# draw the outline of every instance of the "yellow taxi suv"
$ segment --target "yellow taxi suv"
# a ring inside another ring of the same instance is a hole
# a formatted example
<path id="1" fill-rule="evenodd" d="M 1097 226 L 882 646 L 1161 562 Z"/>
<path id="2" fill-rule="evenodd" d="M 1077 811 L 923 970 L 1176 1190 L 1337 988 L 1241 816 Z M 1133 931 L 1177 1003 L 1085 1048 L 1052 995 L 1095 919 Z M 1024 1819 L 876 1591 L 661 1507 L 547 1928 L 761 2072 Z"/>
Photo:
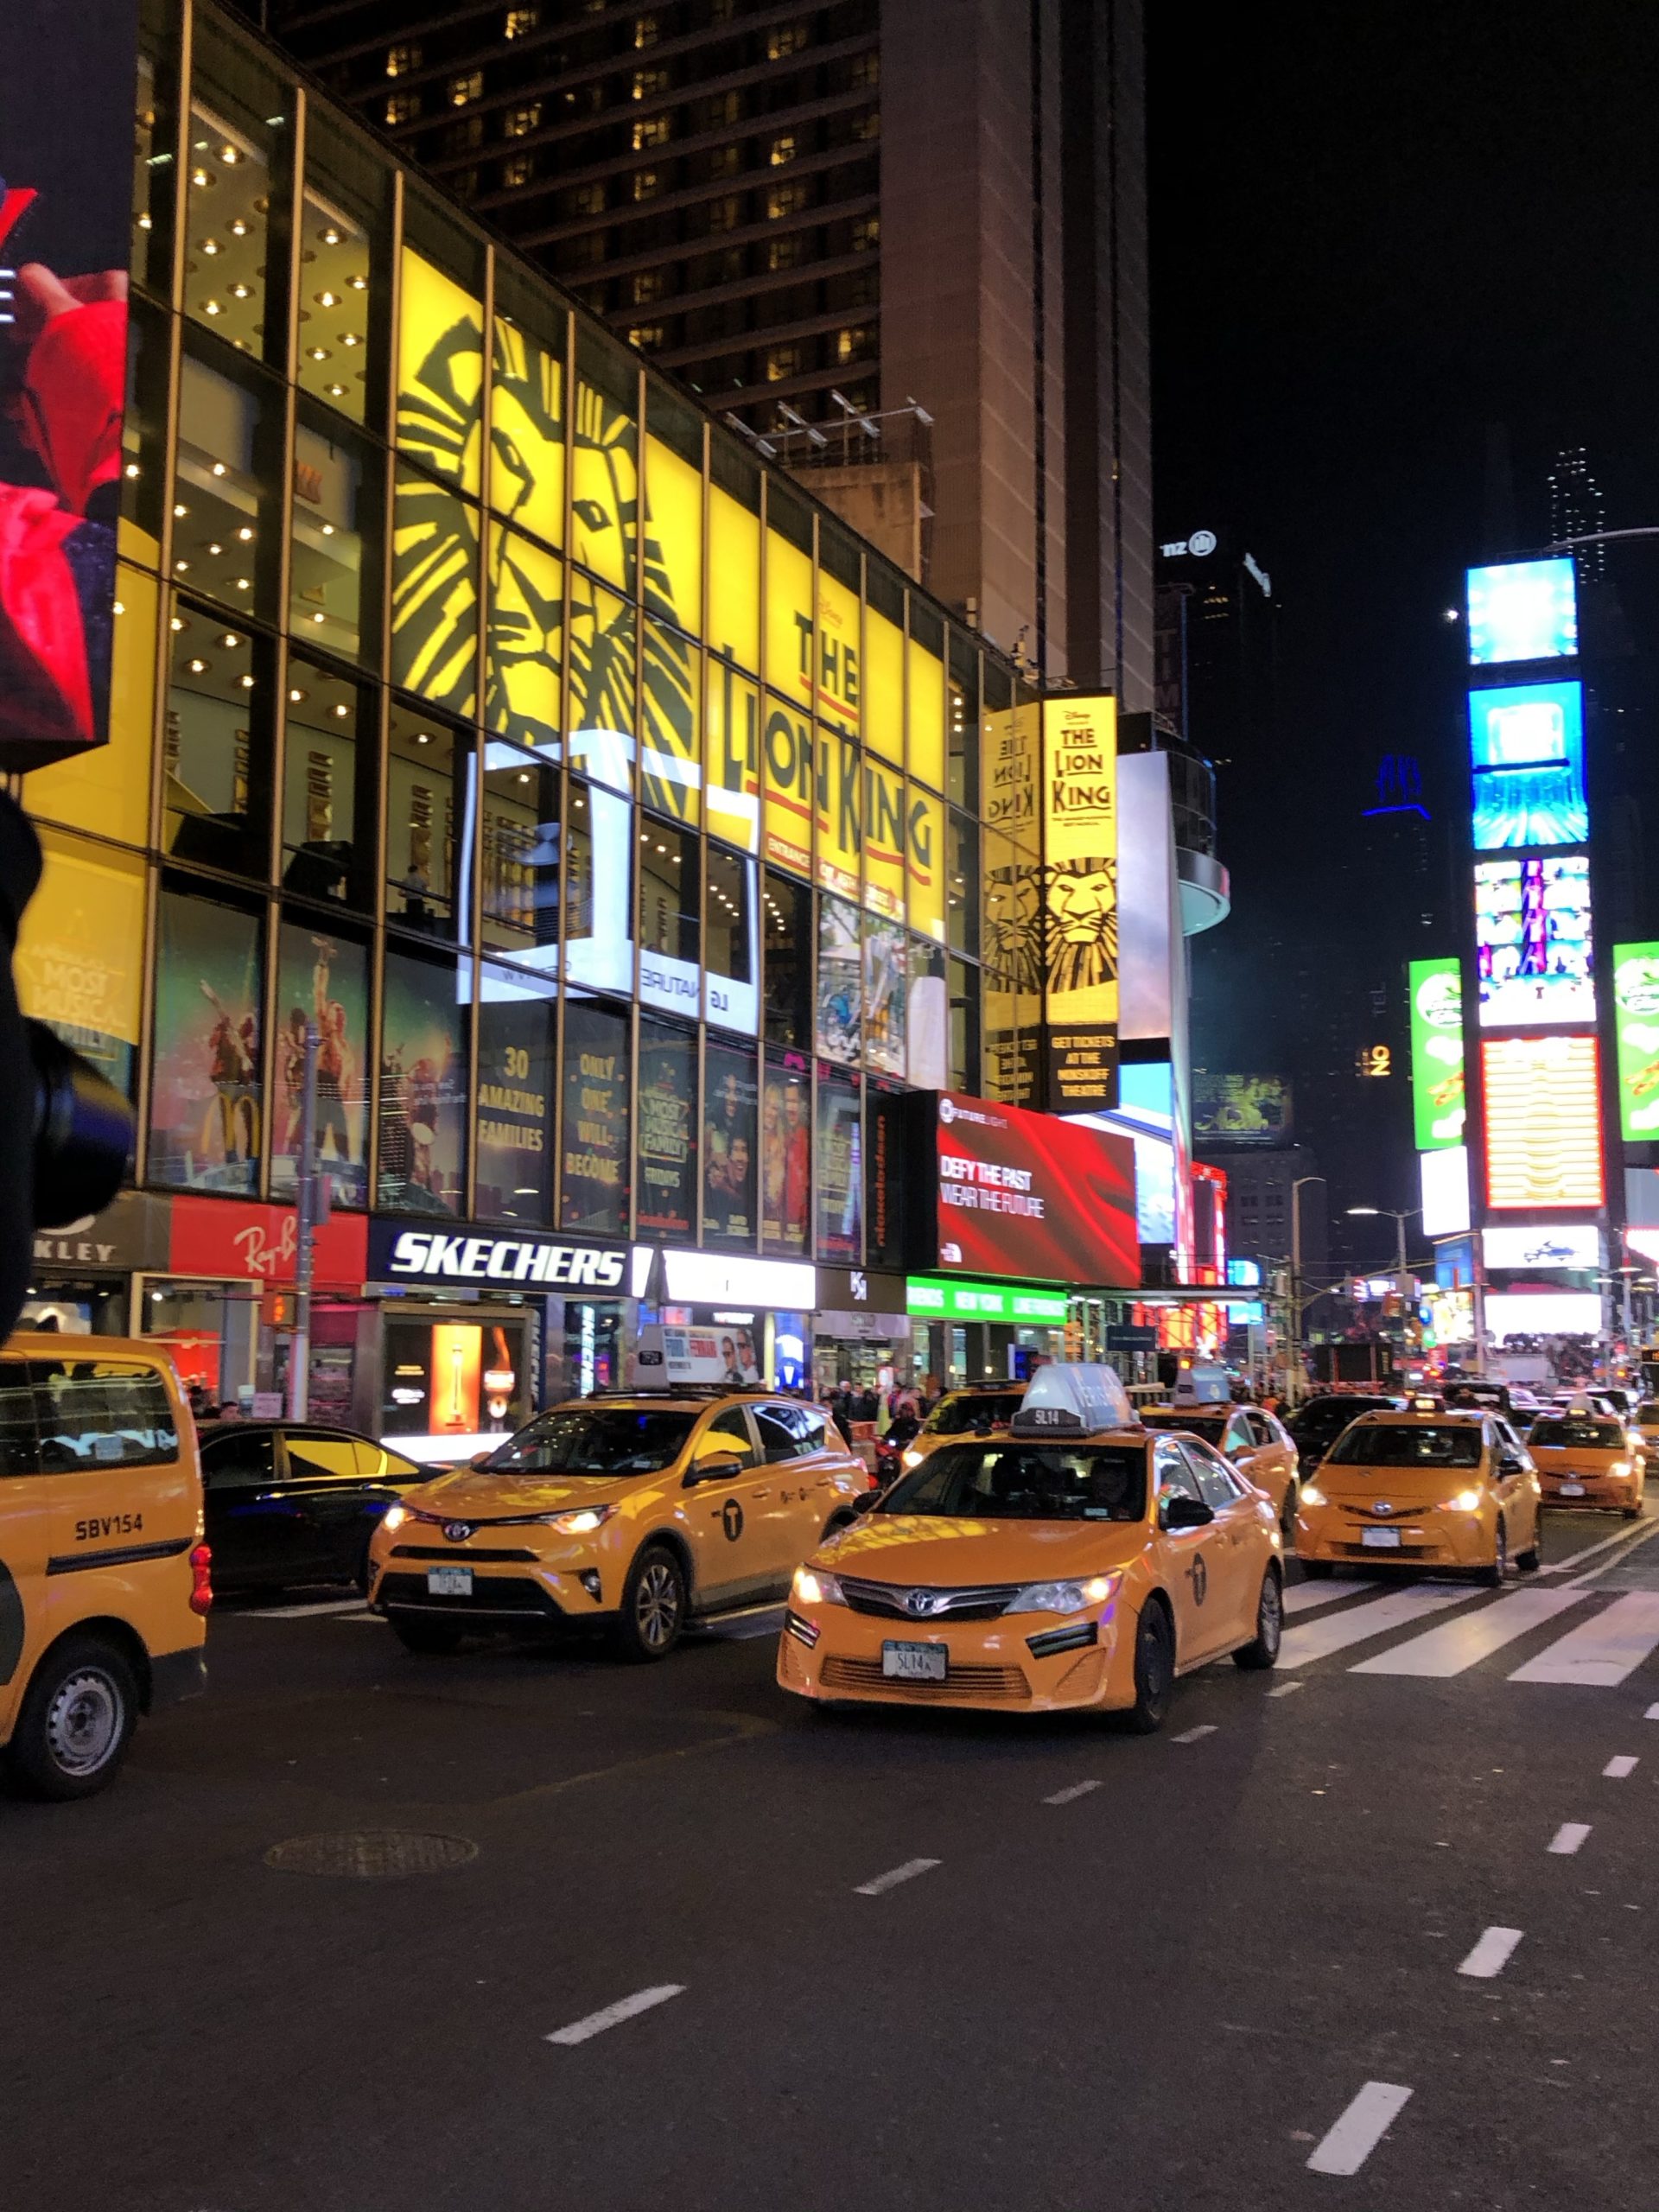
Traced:
<path id="1" fill-rule="evenodd" d="M 1006 1436 L 947 1441 L 865 1508 L 855 1525 L 818 1547 L 795 1574 L 777 1660 L 779 1686 L 817 1706 L 872 1704 L 1029 1712 L 1119 1712 L 1139 1733 L 1162 1726 L 1178 1676 L 1230 1653 L 1243 1668 L 1271 1668 L 1278 1658 L 1282 1620 L 1281 1539 L 1270 1501 L 1198 1438 L 1154 1433 L 1134 1421 L 1121 1382 L 1106 1368 L 1078 1363 L 1039 1369 Z"/>
<path id="2" fill-rule="evenodd" d="M 1139 1417 L 1147 1427 L 1162 1432 L 1192 1433 L 1219 1452 L 1239 1474 L 1269 1496 L 1287 1542 L 1293 1537 L 1299 1489 L 1298 1449 L 1286 1429 L 1265 1409 L 1225 1403 L 1197 1403 L 1186 1406 L 1170 1405 L 1145 1408 Z"/>
<path id="3" fill-rule="evenodd" d="M 10 1780 L 29 1795 L 60 1801 L 89 1796 L 115 1778 L 139 1716 L 203 1688 L 206 1615 L 211 1603 L 208 1552 L 202 1541 L 202 1489 L 194 1426 L 169 1360 L 137 1341 L 15 1334 L 0 1354 L 0 1741 Z"/>
<path id="4" fill-rule="evenodd" d="M 1025 1384 L 989 1384 L 947 1391 L 938 1402 L 902 1454 L 901 1467 L 907 1470 L 915 1466 L 943 1443 L 959 1438 L 1006 1433 L 1025 1396 Z"/>
<path id="5" fill-rule="evenodd" d="M 1643 1511 L 1644 1463 L 1632 1433 L 1614 1419 L 1588 1413 L 1572 1412 L 1540 1417 L 1529 1432 L 1529 1445 L 1547 1501 L 1569 1506 L 1616 1510 L 1634 1519 Z"/>
<path id="6" fill-rule="evenodd" d="M 1338 1563 L 1459 1570 L 1495 1586 L 1503 1580 L 1510 1560 L 1523 1572 L 1536 1571 L 1541 1524 L 1540 1482 L 1530 1459 L 1507 1427 L 1484 1414 L 1371 1413 L 1360 1416 L 1344 1430 L 1302 1487 L 1295 1528 L 1294 1552 L 1309 1576 L 1328 1575 Z"/>
<path id="7" fill-rule="evenodd" d="M 622 1656 L 644 1662 L 666 1657 L 690 1621 L 783 1595 L 797 1562 L 831 1529 L 851 1519 L 870 1478 L 816 1407 L 753 1392 L 693 1389 L 594 1395 L 545 1412 L 480 1463 L 412 1489 L 382 1516 L 371 1541 L 369 1600 L 412 1653 L 448 1654 L 471 1631 L 540 1635 L 594 1625 L 607 1630 Z"/>

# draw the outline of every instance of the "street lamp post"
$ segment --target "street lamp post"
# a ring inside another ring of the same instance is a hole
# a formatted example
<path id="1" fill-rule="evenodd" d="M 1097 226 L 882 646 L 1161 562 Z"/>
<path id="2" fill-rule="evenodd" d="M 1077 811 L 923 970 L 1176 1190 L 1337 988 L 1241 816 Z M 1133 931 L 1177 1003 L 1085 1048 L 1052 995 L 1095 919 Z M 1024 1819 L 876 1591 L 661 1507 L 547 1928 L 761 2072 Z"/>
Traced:
<path id="1" fill-rule="evenodd" d="M 1303 1309 L 1300 1189 L 1311 1184 L 1325 1184 L 1327 1179 L 1320 1175 L 1307 1175 L 1294 1179 L 1291 1188 L 1291 1226 L 1292 1257 L 1289 1345 L 1291 1359 L 1287 1378 L 1288 1394 L 1294 1405 L 1300 1402 L 1305 1377 L 1301 1347 Z"/>
<path id="2" fill-rule="evenodd" d="M 1421 1208 L 1401 1210 L 1356 1205 L 1344 1210 L 1350 1217 L 1392 1217 L 1396 1224 L 1396 1287 L 1402 1303 L 1402 1347 L 1408 1344 L 1404 1309 L 1407 1298 L 1408 1262 L 1405 1224 L 1410 1218 L 1421 1217 Z"/>

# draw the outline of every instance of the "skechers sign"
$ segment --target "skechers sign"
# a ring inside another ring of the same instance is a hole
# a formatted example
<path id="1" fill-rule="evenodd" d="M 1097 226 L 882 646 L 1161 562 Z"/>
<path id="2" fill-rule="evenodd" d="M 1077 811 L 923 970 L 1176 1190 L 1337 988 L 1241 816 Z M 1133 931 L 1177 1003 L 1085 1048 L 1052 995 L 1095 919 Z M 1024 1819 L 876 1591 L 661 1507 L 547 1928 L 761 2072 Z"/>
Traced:
<path id="1" fill-rule="evenodd" d="M 626 1250 L 522 1236 L 454 1234 L 410 1228 L 394 1222 L 373 1220 L 369 1226 L 369 1276 L 372 1281 L 450 1287 L 514 1288 L 579 1287 L 625 1292 Z"/>

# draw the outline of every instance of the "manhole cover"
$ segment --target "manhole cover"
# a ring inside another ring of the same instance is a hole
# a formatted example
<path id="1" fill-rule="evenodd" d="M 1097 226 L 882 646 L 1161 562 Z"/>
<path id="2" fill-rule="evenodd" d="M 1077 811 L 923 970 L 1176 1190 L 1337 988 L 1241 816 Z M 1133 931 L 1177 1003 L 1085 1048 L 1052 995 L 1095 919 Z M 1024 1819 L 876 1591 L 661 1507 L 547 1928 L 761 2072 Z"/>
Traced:
<path id="1" fill-rule="evenodd" d="M 478 1845 L 465 1838 L 438 1834 L 382 1831 L 310 1835 L 285 1840 L 269 1848 L 264 1863 L 274 1870 L 314 1875 L 358 1878 L 392 1878 L 442 1872 L 466 1864 L 478 1855 Z"/>

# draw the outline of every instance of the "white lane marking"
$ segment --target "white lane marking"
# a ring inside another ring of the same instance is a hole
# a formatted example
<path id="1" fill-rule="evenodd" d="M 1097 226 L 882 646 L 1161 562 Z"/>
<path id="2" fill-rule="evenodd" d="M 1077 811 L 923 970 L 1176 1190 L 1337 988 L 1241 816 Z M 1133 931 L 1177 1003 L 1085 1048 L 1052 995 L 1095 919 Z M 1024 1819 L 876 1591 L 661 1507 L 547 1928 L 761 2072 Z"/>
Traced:
<path id="1" fill-rule="evenodd" d="M 1592 1586 L 1603 1575 L 1624 1565 L 1628 1558 L 1649 1541 L 1659 1530 L 1659 1526 L 1644 1516 L 1643 1521 L 1626 1529 L 1616 1541 L 1622 1548 L 1611 1551 L 1607 1558 L 1582 1574 L 1574 1577 L 1572 1586 L 1580 1588 Z"/>
<path id="2" fill-rule="evenodd" d="M 1604 1778 L 1620 1779 L 1628 1778 L 1638 1764 L 1637 1757 L 1631 1755 L 1617 1755 L 1611 1758 L 1602 1770 Z"/>
<path id="3" fill-rule="evenodd" d="M 267 1619 L 291 1619 L 327 1615 L 354 1615 L 367 1612 L 366 1601 L 359 1597 L 350 1599 L 311 1603 L 271 1609 L 264 1609 L 241 1617 Z"/>
<path id="4" fill-rule="evenodd" d="M 1649 1720 L 1659 1720 L 1659 1701 L 1649 1706 L 1645 1712 L 1644 1718 Z"/>
<path id="5" fill-rule="evenodd" d="M 1494 1925 L 1486 1929 L 1457 1970 L 1460 1975 L 1481 1979 L 1495 1978 L 1506 1964 L 1522 1937 L 1522 1930 Z"/>
<path id="6" fill-rule="evenodd" d="M 1332 1604 L 1338 1599 L 1357 1596 L 1362 1591 L 1376 1592 L 1376 1582 L 1306 1581 L 1298 1583 L 1284 1591 L 1283 1609 L 1287 1615 L 1294 1615 Z"/>
<path id="7" fill-rule="evenodd" d="M 1371 1599 L 1360 1605 L 1307 1624 L 1292 1626 L 1285 1631 L 1279 1662 L 1280 1668 L 1300 1666 L 1329 1656 L 1350 1645 L 1379 1636 L 1447 1605 L 1468 1602 L 1472 1593 L 1464 1586 L 1412 1586 Z"/>
<path id="8" fill-rule="evenodd" d="M 1653 1530 L 1644 1525 L 1632 1525 L 1568 1555 L 1566 1559 L 1543 1567 L 1540 1571 L 1541 1577 L 1557 1577 L 1567 1573 L 1584 1562 L 1619 1547 L 1626 1546 L 1652 1534 Z"/>
<path id="9" fill-rule="evenodd" d="M 1442 1678 L 1459 1675 L 1554 1616 L 1584 1601 L 1578 1592 L 1560 1588 L 1518 1590 L 1471 1614 L 1439 1625 L 1401 1644 L 1356 1664 L 1350 1672 Z"/>
<path id="10" fill-rule="evenodd" d="M 1548 1853 L 1556 1855 L 1573 1855 L 1577 1853 L 1591 1832 L 1591 1824 L 1567 1821 L 1561 1825 L 1548 1847 Z"/>
<path id="11" fill-rule="evenodd" d="M 645 1988 L 549 2035 L 543 2039 L 562 2046 L 575 2046 L 684 1993 L 684 1985 L 661 1985 Z"/>
<path id="12" fill-rule="evenodd" d="M 1098 1779 L 1089 1779 L 1068 1787 L 1046 1797 L 1042 1802 L 1048 1806 L 1061 1806 L 1071 1802 L 1101 1788 L 1103 1784 Z"/>
<path id="13" fill-rule="evenodd" d="M 935 1867 L 942 1862 L 931 1858 L 918 1858 L 907 1862 L 877 1877 L 865 1884 L 855 1886 L 855 1894 L 874 1897 Z"/>
<path id="14" fill-rule="evenodd" d="M 1410 2088 L 1378 2082 L 1367 2082 L 1306 2159 L 1307 2168 L 1313 2171 L 1340 2176 L 1356 2174 L 1414 2093 Z"/>
<path id="15" fill-rule="evenodd" d="M 1637 1592 L 1622 1596 L 1512 1673 L 1510 1681 L 1574 1684 L 1590 1687 L 1613 1687 L 1624 1681 L 1659 1644 L 1659 1592 Z"/>
<path id="16" fill-rule="evenodd" d="M 1305 1688 L 1305 1683 L 1297 1680 L 1292 1680 L 1278 1684 L 1266 1694 L 1271 1698 L 1281 1698 L 1299 1691 Z"/>
<path id="17" fill-rule="evenodd" d="M 1193 1743 L 1216 1732 L 1216 1726 L 1212 1724 L 1204 1724 L 1192 1727 L 1171 1739 L 1176 1744 L 1180 1745 Z"/>

